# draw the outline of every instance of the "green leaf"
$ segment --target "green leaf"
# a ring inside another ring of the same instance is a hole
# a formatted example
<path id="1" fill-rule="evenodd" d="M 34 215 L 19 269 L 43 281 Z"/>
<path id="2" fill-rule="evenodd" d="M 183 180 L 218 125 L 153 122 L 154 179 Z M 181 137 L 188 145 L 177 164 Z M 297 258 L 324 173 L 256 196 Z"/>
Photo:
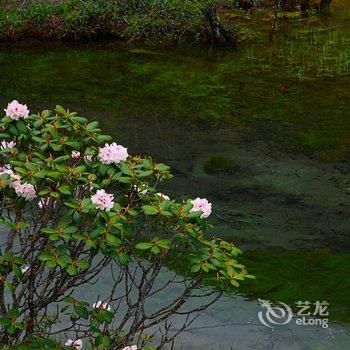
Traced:
<path id="1" fill-rule="evenodd" d="M 50 196 L 54 197 L 55 198 L 59 198 L 60 196 L 61 195 L 57 192 L 53 192 L 55 191 L 51 192 L 50 191 Z"/>
<path id="2" fill-rule="evenodd" d="M 155 170 L 162 171 L 167 171 L 171 168 L 170 167 L 162 163 L 160 163 L 155 166 Z"/>
<path id="3" fill-rule="evenodd" d="M 4 284 L 4 287 L 11 293 L 13 293 L 15 289 L 12 283 L 6 281 Z"/>
<path id="4" fill-rule="evenodd" d="M 51 269 L 55 268 L 57 266 L 57 262 L 54 260 L 48 260 L 46 263 L 47 267 Z"/>
<path id="5" fill-rule="evenodd" d="M 8 318 L 9 317 L 17 317 L 15 318 L 19 317 L 20 313 L 18 309 L 16 308 L 11 310 L 7 313 Z"/>
<path id="6" fill-rule="evenodd" d="M 170 247 L 171 241 L 172 240 L 166 239 L 162 239 L 158 241 L 157 245 L 162 248 L 168 249 Z"/>
<path id="7" fill-rule="evenodd" d="M 77 274 L 78 270 L 77 272 L 76 266 L 75 268 L 73 265 L 68 265 L 66 269 L 67 273 L 72 276 Z"/>
<path id="8" fill-rule="evenodd" d="M 92 130 L 96 128 L 98 128 L 99 124 L 97 121 L 94 121 L 90 123 L 87 125 L 87 130 Z"/>
<path id="9" fill-rule="evenodd" d="M 16 124 L 16 126 L 18 130 L 21 134 L 25 134 L 29 131 L 28 130 L 26 126 L 26 123 L 22 120 L 18 120 Z"/>
<path id="10" fill-rule="evenodd" d="M 45 190 L 41 190 L 38 194 L 39 196 L 43 196 L 49 193 L 50 191 L 50 189 L 43 189 Z"/>
<path id="11" fill-rule="evenodd" d="M 151 249 L 151 252 L 155 254 L 159 254 L 160 250 L 160 248 L 158 246 L 154 245 L 153 245 Z"/>
<path id="12" fill-rule="evenodd" d="M 194 273 L 199 272 L 201 268 L 201 265 L 193 265 L 191 268 L 191 272 Z"/>
<path id="13" fill-rule="evenodd" d="M 62 115 L 66 115 L 67 112 L 66 111 L 62 106 L 58 105 L 56 105 L 55 111 Z"/>
<path id="14" fill-rule="evenodd" d="M 83 124 L 87 122 L 88 120 L 86 118 L 77 116 L 73 116 L 75 117 L 71 117 L 71 121 L 72 120 L 77 123 L 79 124 Z"/>
<path id="15" fill-rule="evenodd" d="M 70 195 L 72 194 L 71 187 L 69 185 L 65 184 L 64 184 L 59 187 L 58 188 L 59 191 L 64 194 Z"/>
<path id="16" fill-rule="evenodd" d="M 16 331 L 16 326 L 12 323 L 6 326 L 5 327 L 7 331 L 10 335 L 14 334 Z"/>
<path id="17" fill-rule="evenodd" d="M 153 244 L 149 242 L 143 242 L 145 243 L 140 243 L 136 244 L 135 248 L 141 250 L 148 250 L 152 248 Z"/>
<path id="18" fill-rule="evenodd" d="M 129 167 L 125 162 L 123 162 L 120 164 L 120 168 L 122 172 L 123 173 L 127 175 L 132 175 L 133 172 L 132 171 Z"/>
<path id="19" fill-rule="evenodd" d="M 43 261 L 47 261 L 52 259 L 53 257 L 51 253 L 47 251 L 43 251 L 43 253 L 42 251 L 38 257 L 38 260 Z"/>
<path id="20" fill-rule="evenodd" d="M 115 236 L 111 234 L 107 234 L 106 236 L 106 240 L 108 244 L 113 246 L 117 246 L 121 245 L 122 241 L 117 237 L 115 237 Z"/>
<path id="21" fill-rule="evenodd" d="M 76 305 L 74 308 L 74 310 L 79 317 L 86 319 L 90 316 L 89 315 L 87 308 L 82 306 Z"/>
<path id="22" fill-rule="evenodd" d="M 98 141 L 101 142 L 107 142 L 112 140 L 112 137 L 108 135 L 99 135 L 97 138 Z"/>
<path id="23" fill-rule="evenodd" d="M 148 215 L 154 215 L 158 213 L 158 210 L 157 209 L 153 207 L 148 205 L 144 205 L 143 207 L 142 205 L 142 208 L 145 214 Z"/>
<path id="24" fill-rule="evenodd" d="M 90 265 L 89 264 L 87 261 L 77 261 L 77 266 L 82 269 L 88 269 Z"/>
<path id="25" fill-rule="evenodd" d="M 67 264 L 66 260 L 62 259 L 63 258 L 58 258 L 57 261 L 58 265 L 64 268 L 68 265 Z"/>
<path id="26" fill-rule="evenodd" d="M 50 228 L 43 228 L 42 227 L 41 232 L 45 233 L 52 234 L 56 233 L 56 229 Z"/>

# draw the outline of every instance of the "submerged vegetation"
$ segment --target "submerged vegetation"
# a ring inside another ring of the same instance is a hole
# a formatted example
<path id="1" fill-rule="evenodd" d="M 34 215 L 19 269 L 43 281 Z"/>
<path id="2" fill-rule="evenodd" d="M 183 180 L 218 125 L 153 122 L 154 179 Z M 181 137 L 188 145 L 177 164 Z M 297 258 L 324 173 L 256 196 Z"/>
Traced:
<path id="1" fill-rule="evenodd" d="M 207 161 L 205 163 L 203 167 L 204 172 L 208 174 L 214 175 L 228 173 L 233 173 L 235 169 L 232 158 L 227 156 L 222 156 L 218 155 L 211 158 Z"/>
<path id="2" fill-rule="evenodd" d="M 243 261 L 257 278 L 244 284 L 242 291 L 249 297 L 253 299 L 259 298 L 264 299 L 268 298 L 272 301 L 277 302 L 282 300 L 288 304 L 293 305 L 300 300 L 327 300 L 330 304 L 331 311 L 330 315 L 333 320 L 345 322 L 350 322 L 350 306 L 349 302 L 350 274 L 350 253 L 345 253 L 333 252 L 327 248 L 320 248 L 310 252 L 279 250 L 268 251 L 246 251 Z"/>

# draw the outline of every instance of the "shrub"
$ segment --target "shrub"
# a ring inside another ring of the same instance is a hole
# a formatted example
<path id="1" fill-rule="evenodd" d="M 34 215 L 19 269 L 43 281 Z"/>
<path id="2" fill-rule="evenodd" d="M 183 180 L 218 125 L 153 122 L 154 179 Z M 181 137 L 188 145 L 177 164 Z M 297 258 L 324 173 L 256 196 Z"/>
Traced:
<path id="1" fill-rule="evenodd" d="M 172 178 L 168 165 L 154 162 L 150 157 L 131 156 L 123 146 L 110 142 L 111 138 L 101 133 L 97 122 L 88 120 L 58 105 L 53 113 L 47 110 L 30 116 L 26 106 L 13 101 L 6 110 L 6 116 L 0 120 L 1 159 L 0 186 L 2 241 L 0 255 L 0 306 L 1 344 L 8 346 L 23 344 L 28 348 L 63 348 L 59 341 L 63 337 L 66 349 L 80 349 L 81 342 L 97 349 L 119 349 L 134 343 L 143 348 L 150 342 L 159 349 L 166 343 L 172 343 L 179 332 L 171 332 L 169 323 L 175 314 L 184 316 L 182 331 L 190 322 L 192 313 L 203 310 L 219 298 L 224 291 L 233 291 L 241 281 L 250 276 L 236 258 L 241 251 L 232 244 L 218 238 L 205 239 L 205 233 L 212 227 L 205 219 L 211 214 L 211 204 L 204 199 L 177 201 L 157 191 L 162 182 Z M 102 273 L 109 274 L 113 283 L 104 287 L 103 296 L 92 304 L 75 298 L 75 289 L 96 280 Z M 163 330 L 155 339 L 149 334 L 158 325 Z M 164 298 L 172 288 L 177 288 L 176 296 L 170 300 Z M 149 310 L 150 300 L 159 297 L 159 302 Z"/>

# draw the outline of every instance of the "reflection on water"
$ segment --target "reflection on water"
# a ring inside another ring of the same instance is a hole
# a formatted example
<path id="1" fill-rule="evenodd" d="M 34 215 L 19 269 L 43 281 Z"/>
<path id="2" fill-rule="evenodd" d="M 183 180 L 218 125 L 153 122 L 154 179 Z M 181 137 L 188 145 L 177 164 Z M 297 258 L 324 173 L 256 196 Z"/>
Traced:
<path id="1" fill-rule="evenodd" d="M 320 19 L 310 18 L 287 25 L 272 44 L 263 39 L 236 51 L 222 52 L 196 46 L 171 50 L 149 48 L 131 49 L 118 42 L 101 42 L 73 44 L 41 43 L 24 43 L 0 47 L 0 101 L 2 105 L 15 98 L 25 102 L 34 110 L 59 103 L 101 122 L 103 128 L 135 154 L 148 154 L 172 166 L 176 178 L 162 189 L 174 196 L 206 196 L 215 204 L 212 219 L 216 234 L 234 240 L 247 251 L 245 264 L 258 279 L 242 289 L 249 300 L 259 297 L 293 303 L 298 300 L 329 300 L 331 304 L 331 319 L 343 322 L 350 321 L 350 262 L 350 184 L 348 159 L 350 147 L 349 88 L 349 18 L 344 11 L 342 16 Z M 272 340 L 263 328 L 255 328 L 257 303 L 227 297 L 214 311 L 203 316 L 201 323 L 231 325 L 238 333 L 233 337 L 227 336 L 232 333 L 223 327 L 215 332 L 221 340 L 247 348 L 254 345 L 240 342 L 239 334 L 256 332 L 255 341 L 268 346 Z M 316 330 L 307 335 L 317 341 L 328 334 L 318 335 Z M 340 332 L 339 347 L 348 335 L 345 327 Z M 242 323 L 249 318 L 250 325 L 245 332 Z M 280 340 L 290 341 L 283 333 Z M 198 342 L 198 334 L 191 338 Z M 233 324 L 239 318 L 241 324 Z M 307 336 L 301 333 L 298 339 Z"/>

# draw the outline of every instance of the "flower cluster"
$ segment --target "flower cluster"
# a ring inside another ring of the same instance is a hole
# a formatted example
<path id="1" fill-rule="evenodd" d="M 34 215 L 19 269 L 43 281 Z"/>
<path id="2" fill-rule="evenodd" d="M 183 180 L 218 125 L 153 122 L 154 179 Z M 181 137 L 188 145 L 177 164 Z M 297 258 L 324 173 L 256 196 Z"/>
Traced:
<path id="1" fill-rule="evenodd" d="M 72 349 L 77 350 L 81 350 L 83 346 L 83 343 L 81 339 L 74 340 L 70 339 L 68 339 L 66 343 L 63 345 L 68 346 L 70 346 Z"/>
<path id="2" fill-rule="evenodd" d="M 36 198 L 36 192 L 34 187 L 32 184 L 28 183 L 21 184 L 19 181 L 18 183 L 16 183 L 14 187 L 16 194 L 24 198 L 25 200 L 30 201 Z"/>
<path id="3" fill-rule="evenodd" d="M 4 141 L 1 142 L 0 147 L 3 150 L 9 150 L 15 147 L 16 145 L 16 143 L 12 141 L 8 142 L 4 140 Z"/>
<path id="4" fill-rule="evenodd" d="M 31 268 L 27 265 L 23 267 L 21 267 L 21 273 L 24 274 Z"/>
<path id="5" fill-rule="evenodd" d="M 111 306 L 107 304 L 109 303 L 107 303 L 102 301 L 97 301 L 97 302 L 93 304 L 93 308 L 95 308 L 101 310 L 107 311 L 111 311 Z"/>
<path id="6" fill-rule="evenodd" d="M 49 206 L 52 201 L 51 197 L 47 196 L 48 197 L 44 197 L 40 199 L 38 203 L 38 207 L 41 209 L 49 207 Z"/>
<path id="7" fill-rule="evenodd" d="M 85 160 L 90 161 L 94 160 L 93 159 L 93 155 L 86 155 L 84 156 Z"/>
<path id="8" fill-rule="evenodd" d="M 170 197 L 164 194 L 159 192 L 160 193 L 156 193 L 156 195 L 164 200 L 170 200 Z"/>
<path id="9" fill-rule="evenodd" d="M 21 104 L 16 100 L 15 100 L 8 104 L 8 105 L 6 109 L 5 108 L 6 116 L 7 116 L 11 118 L 11 119 L 18 120 L 21 118 L 25 119 L 28 118 L 29 114 L 29 111 L 26 105 Z"/>
<path id="10" fill-rule="evenodd" d="M 208 218 L 212 211 L 212 204 L 208 202 L 208 200 L 204 198 L 201 198 L 197 197 L 197 198 L 191 201 L 191 202 L 193 206 L 190 211 L 191 212 L 198 212 L 198 211 L 202 212 L 201 218 Z"/>
<path id="11" fill-rule="evenodd" d="M 9 185 L 9 186 L 15 190 L 16 194 L 24 198 L 26 199 L 24 200 L 30 201 L 36 198 L 36 193 L 35 189 L 33 185 L 29 183 L 23 183 L 22 185 L 20 181 L 21 179 L 20 175 L 14 173 L 10 165 L 6 165 L 2 167 L 0 167 L 0 176 L 4 174 L 5 174 L 9 175 L 12 181 Z"/>
<path id="12" fill-rule="evenodd" d="M 117 164 L 121 162 L 121 161 L 125 161 L 128 157 L 128 155 L 127 148 L 124 147 L 115 143 L 109 144 L 106 143 L 105 146 L 99 149 L 99 156 L 98 154 L 100 161 L 104 164 L 113 164 L 111 163 Z"/>
<path id="13" fill-rule="evenodd" d="M 96 208 L 98 208 L 101 210 L 109 211 L 113 208 L 114 204 L 114 195 L 112 194 L 107 193 L 104 189 L 99 189 L 101 190 L 97 190 L 96 194 L 92 195 L 91 198 L 92 203 L 96 205 Z"/>
<path id="14" fill-rule="evenodd" d="M 20 176 L 20 175 L 14 173 L 10 165 L 6 165 L 2 167 L 0 167 L 0 175 L 6 174 L 9 175 L 12 181 L 9 185 L 10 187 L 14 188 L 20 184 L 21 177 Z"/>
<path id="15" fill-rule="evenodd" d="M 74 149 L 71 153 L 72 158 L 75 159 L 79 159 L 81 157 L 81 153 L 79 151 L 75 150 Z"/>

